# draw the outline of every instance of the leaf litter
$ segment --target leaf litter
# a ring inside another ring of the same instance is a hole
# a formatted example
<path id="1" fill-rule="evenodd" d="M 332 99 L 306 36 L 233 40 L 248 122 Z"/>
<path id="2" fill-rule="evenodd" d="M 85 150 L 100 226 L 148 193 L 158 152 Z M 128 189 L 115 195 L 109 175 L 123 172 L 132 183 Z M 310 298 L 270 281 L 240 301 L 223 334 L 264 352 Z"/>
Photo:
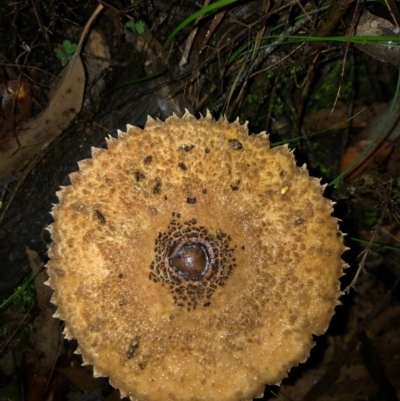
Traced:
<path id="1" fill-rule="evenodd" d="M 86 78 L 81 56 L 82 46 L 93 22 L 104 6 L 99 5 L 94 12 L 84 28 L 75 54 L 59 76 L 48 95 L 49 101 L 48 106 L 42 113 L 26 122 L 0 142 L 0 179 L 5 179 L 12 174 L 23 171 L 23 176 L 29 173 L 44 153 L 49 144 L 56 138 L 68 127 L 82 107 Z"/>

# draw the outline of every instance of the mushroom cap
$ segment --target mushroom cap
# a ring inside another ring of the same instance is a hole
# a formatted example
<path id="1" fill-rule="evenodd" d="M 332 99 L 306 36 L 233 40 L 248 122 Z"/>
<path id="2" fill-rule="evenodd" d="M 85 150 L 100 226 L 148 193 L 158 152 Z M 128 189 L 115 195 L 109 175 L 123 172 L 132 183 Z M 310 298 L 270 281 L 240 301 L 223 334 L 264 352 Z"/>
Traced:
<path id="1" fill-rule="evenodd" d="M 71 174 L 71 184 L 58 192 L 59 203 L 53 207 L 54 222 L 50 229 L 53 241 L 49 251 L 49 284 L 54 290 L 52 301 L 58 306 L 57 316 L 65 320 L 66 338 L 76 338 L 85 364 L 94 364 L 94 376 L 109 376 L 111 383 L 132 400 L 148 401 L 171 400 L 216 400 L 221 401 L 250 400 L 262 394 L 266 384 L 279 384 L 291 367 L 306 360 L 313 345 L 312 336 L 325 333 L 340 294 L 339 281 L 344 266 L 340 256 L 345 249 L 336 219 L 331 216 L 332 202 L 323 197 L 323 189 L 318 180 L 309 176 L 306 167 L 296 167 L 292 152 L 285 146 L 271 147 L 266 133 L 248 136 L 247 126 L 221 119 L 215 122 L 209 115 L 198 120 L 187 112 L 182 118 L 172 116 L 164 122 L 148 119 L 145 129 L 130 126 L 115 139 L 109 137 L 107 150 L 93 148 L 91 159 L 80 162 L 78 172 Z"/>

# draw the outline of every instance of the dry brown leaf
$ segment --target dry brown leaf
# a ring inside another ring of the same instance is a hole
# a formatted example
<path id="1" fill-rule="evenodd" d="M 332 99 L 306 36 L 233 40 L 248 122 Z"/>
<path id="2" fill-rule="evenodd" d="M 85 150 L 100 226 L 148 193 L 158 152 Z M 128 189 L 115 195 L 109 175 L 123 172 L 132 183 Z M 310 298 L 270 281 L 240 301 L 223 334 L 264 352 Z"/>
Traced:
<path id="1" fill-rule="evenodd" d="M 49 94 L 49 105 L 45 111 L 21 126 L 20 130 L 2 141 L 0 149 L 0 177 L 5 177 L 24 167 L 29 160 L 37 153 L 44 148 L 62 132 L 70 123 L 81 108 L 83 97 L 83 93 L 85 82 L 85 74 L 80 56 L 77 53 L 60 75 L 56 84 Z"/>
<path id="2" fill-rule="evenodd" d="M 103 71 L 108 68 L 110 64 L 107 60 L 110 60 L 110 51 L 107 42 L 106 35 L 100 30 L 93 29 L 90 34 L 84 49 L 84 61 L 88 84 L 90 88 L 90 92 L 92 99 L 98 99 L 105 86 L 106 82 L 104 78 L 101 76 Z"/>
<path id="3" fill-rule="evenodd" d="M 307 115 L 304 119 L 304 123 L 307 129 L 312 132 L 317 132 L 325 130 L 338 130 L 345 129 L 350 123 L 353 128 L 365 128 L 374 116 L 375 108 L 373 107 L 368 107 L 364 102 L 356 102 L 354 108 L 352 116 L 349 121 L 349 111 L 351 104 L 347 102 L 338 101 L 333 109 L 330 107 L 320 109 L 313 113 Z"/>
<path id="4" fill-rule="evenodd" d="M 36 274 L 35 283 L 37 297 L 40 313 L 36 318 L 32 326 L 29 340 L 31 347 L 27 353 L 25 361 L 26 376 L 25 401 L 36 401 L 46 399 L 47 385 L 53 367 L 59 354 L 60 348 L 60 344 L 62 344 L 60 324 L 58 320 L 53 318 L 56 307 L 50 303 L 52 292 L 44 283 L 47 278 L 47 273 L 44 269 L 44 263 L 37 252 L 27 248 L 26 249 L 32 271 L 32 274 Z"/>
<path id="5" fill-rule="evenodd" d="M 76 53 L 61 73 L 57 81 L 49 92 L 49 105 L 41 114 L 22 125 L 20 129 L 11 136 L 9 136 L 0 143 L 0 178 L 4 178 L 24 168 L 30 160 L 44 149 L 59 135 L 67 128 L 76 115 L 81 110 L 85 84 L 85 73 L 80 55 L 83 41 L 89 29 L 91 24 L 103 7 L 99 5 L 87 23 L 82 33 Z"/>
<path id="6" fill-rule="evenodd" d="M 364 9 L 358 23 L 355 34 L 357 36 L 399 36 L 399 31 L 397 27 L 386 19 L 380 18 L 372 14 L 366 9 Z M 395 43 L 391 43 L 389 41 L 385 44 L 381 43 L 379 44 L 375 43 L 361 44 L 356 43 L 353 45 L 376 59 L 386 63 L 390 63 L 398 68 L 400 65 L 399 61 L 400 59 L 400 50 Z"/>
<path id="7" fill-rule="evenodd" d="M 400 126 L 399 116 L 400 110 L 400 100 L 397 100 L 390 117 L 380 135 L 379 139 L 376 139 L 376 134 L 380 132 L 385 121 L 390 108 L 390 102 L 385 105 L 378 105 L 377 114 L 370 121 L 367 127 L 363 129 L 360 133 L 353 137 L 347 146 L 340 163 L 340 172 L 345 171 L 361 154 L 365 153 L 366 148 L 374 142 L 373 146 L 364 155 L 346 174 L 345 179 L 349 181 L 354 179 L 365 170 L 372 169 L 381 168 L 389 157 L 392 158 L 395 140 L 397 140 L 400 134 L 399 128 Z"/>
<path id="8" fill-rule="evenodd" d="M 359 161 L 346 175 L 346 180 L 351 181 L 358 177 L 363 172 L 367 170 L 371 170 L 380 168 L 390 155 L 393 149 L 393 142 L 389 140 L 384 141 L 380 140 L 376 140 L 374 144 L 370 149 Z M 347 147 L 340 162 L 340 172 L 345 171 L 366 149 L 371 144 L 371 140 L 360 140 Z"/>
<path id="9" fill-rule="evenodd" d="M 35 320 L 32 327 L 30 341 L 33 346 L 31 350 L 31 358 L 36 361 L 36 374 L 46 375 L 51 369 L 54 364 L 59 352 L 59 346 L 61 342 L 61 333 L 58 320 L 53 318 L 56 308 L 50 301 L 52 294 L 51 289 L 43 283 L 47 280 L 47 273 L 44 269 L 44 263 L 37 252 L 27 248 L 26 249 L 32 271 L 32 274 L 36 274 L 35 283 L 38 305 L 40 309 L 40 314 Z"/>

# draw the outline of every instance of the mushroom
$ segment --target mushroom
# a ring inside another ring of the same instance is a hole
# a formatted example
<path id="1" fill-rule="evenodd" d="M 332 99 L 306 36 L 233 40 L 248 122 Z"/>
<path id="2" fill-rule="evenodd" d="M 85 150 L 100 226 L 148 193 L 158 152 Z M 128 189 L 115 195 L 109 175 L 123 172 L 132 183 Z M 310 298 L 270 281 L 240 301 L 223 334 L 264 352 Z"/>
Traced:
<path id="1" fill-rule="evenodd" d="M 324 188 L 317 179 L 309 176 L 306 167 L 296 167 L 293 155 L 286 145 L 271 148 L 266 134 L 248 135 L 247 124 L 230 123 L 224 118 L 214 122 L 210 115 L 197 119 L 187 112 L 182 118 L 173 116 L 163 122 L 149 118 L 144 130 L 130 125 L 115 138 L 107 138 L 108 150 L 92 148 L 92 159 L 79 162 L 79 171 L 70 175 L 72 184 L 58 191 L 59 202 L 53 209 L 54 222 L 50 229 L 53 241 L 49 251 L 49 284 L 54 290 L 52 302 L 58 306 L 57 316 L 65 321 L 65 337 L 77 339 L 84 363 L 94 365 L 94 376 L 109 376 L 111 383 L 132 400 L 148 401 L 171 400 L 216 400 L 220 401 L 251 400 L 262 395 L 265 384 L 279 384 L 290 368 L 306 360 L 313 345 L 313 336 L 325 333 L 340 295 L 339 281 L 344 265 L 340 257 L 345 249 L 336 219 L 331 216 L 332 202 L 322 196 Z"/>

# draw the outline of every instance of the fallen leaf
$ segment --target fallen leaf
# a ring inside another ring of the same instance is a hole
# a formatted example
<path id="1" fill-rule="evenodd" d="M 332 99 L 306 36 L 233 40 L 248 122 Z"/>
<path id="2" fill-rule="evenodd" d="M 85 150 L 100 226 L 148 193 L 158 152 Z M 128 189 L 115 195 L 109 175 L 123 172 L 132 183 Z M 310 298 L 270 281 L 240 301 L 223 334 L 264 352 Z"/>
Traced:
<path id="1" fill-rule="evenodd" d="M 358 134 L 349 142 L 340 162 L 340 172 L 344 172 L 355 160 L 363 154 L 362 158 L 346 173 L 345 179 L 349 181 L 353 180 L 364 171 L 373 169 L 380 168 L 385 161 L 391 156 L 395 141 L 400 136 L 400 122 L 399 118 L 400 108 L 400 100 L 398 100 L 394 107 L 391 115 L 378 139 L 376 139 L 376 135 L 380 132 L 385 121 L 390 108 L 390 103 L 383 106 L 379 107 L 379 111 L 375 117 L 370 121 L 369 125 Z M 367 151 L 365 150 L 370 146 L 372 147 Z M 371 146 L 372 141 L 375 143 Z"/>
<path id="2" fill-rule="evenodd" d="M 106 84 L 105 78 L 101 76 L 103 71 L 108 68 L 110 64 L 107 60 L 110 60 L 110 52 L 105 35 L 101 30 L 93 29 L 88 37 L 83 53 L 87 79 L 92 99 L 98 99 Z"/>
<path id="3" fill-rule="evenodd" d="M 355 32 L 355 36 L 398 36 L 399 32 L 398 27 L 385 19 L 377 17 L 364 8 Z M 365 44 L 355 43 L 354 46 L 363 51 L 372 57 L 378 60 L 386 63 L 390 63 L 398 68 L 400 67 L 400 49 L 397 44 L 390 41 L 386 43 L 369 43 Z"/>
<path id="4" fill-rule="evenodd" d="M 81 109 L 85 82 L 85 74 L 80 56 L 77 53 L 71 60 L 67 67 L 63 70 L 54 86 L 49 94 L 49 105 L 45 111 L 21 126 L 13 135 L 6 137 L 0 144 L 0 177 L 5 177 L 24 167 L 30 159 L 42 149 L 48 146 L 70 123 Z"/>
<path id="5" fill-rule="evenodd" d="M 60 322 L 53 317 L 57 307 L 49 302 L 52 295 L 52 290 L 44 284 L 48 277 L 43 262 L 37 252 L 27 248 L 26 249 L 32 271 L 32 274 L 36 275 L 35 283 L 38 305 L 40 309 L 40 313 L 33 323 L 29 341 L 31 345 L 25 361 L 26 378 L 25 401 L 37 401 L 45 399 L 44 395 L 48 390 L 48 385 L 51 375 L 52 370 L 60 351 L 60 344 L 62 343 L 60 326 Z"/>
<path id="6" fill-rule="evenodd" d="M 87 23 L 81 35 L 77 51 L 68 64 L 61 73 L 56 82 L 51 89 L 49 93 L 49 105 L 43 112 L 36 117 L 21 125 L 19 129 L 0 142 L 0 178 L 6 177 L 24 168 L 32 158 L 44 149 L 59 135 L 66 129 L 80 110 L 81 110 L 85 85 L 85 73 L 80 55 L 83 41 L 89 29 L 91 24 L 103 7 L 99 5 Z"/>
<path id="7" fill-rule="evenodd" d="M 378 139 L 371 148 L 359 161 L 356 166 L 354 166 L 346 176 L 346 180 L 351 181 L 361 174 L 363 171 L 379 168 L 385 161 L 391 153 L 393 149 L 393 142 L 389 140 L 383 141 Z M 365 150 L 370 144 L 372 140 L 362 140 L 355 142 L 347 148 L 342 157 L 340 164 L 340 172 L 345 171 Z"/>
<path id="8" fill-rule="evenodd" d="M 304 123 L 307 129 L 312 132 L 316 132 L 326 130 L 334 130 L 345 129 L 350 123 L 353 128 L 362 128 L 366 127 L 374 116 L 374 109 L 361 102 L 355 102 L 353 114 L 349 122 L 349 110 L 351 106 L 349 103 L 338 101 L 334 108 L 328 107 L 320 109 L 315 112 L 308 115 L 304 118 Z"/>

